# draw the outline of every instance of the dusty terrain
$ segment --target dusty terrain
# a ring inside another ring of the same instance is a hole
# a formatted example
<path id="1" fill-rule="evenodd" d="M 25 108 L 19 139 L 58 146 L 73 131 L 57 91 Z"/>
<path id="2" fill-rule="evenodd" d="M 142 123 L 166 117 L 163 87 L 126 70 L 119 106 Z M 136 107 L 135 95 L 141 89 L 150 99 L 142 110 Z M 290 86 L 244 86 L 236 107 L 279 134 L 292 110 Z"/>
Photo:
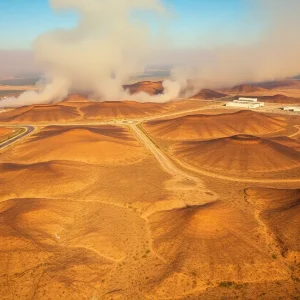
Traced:
<path id="1" fill-rule="evenodd" d="M 274 172 L 290 170 L 292 174 L 300 175 L 300 155 L 299 150 L 276 143 L 269 139 L 264 139 L 248 135 L 237 135 L 230 137 L 217 139 L 209 141 L 191 142 L 182 142 L 175 145 L 173 151 L 180 159 L 198 167 L 214 171 L 218 171 L 224 173 L 232 173 L 247 177 L 249 174 L 254 173 L 258 176 L 264 176 L 266 172 Z"/>
<path id="2" fill-rule="evenodd" d="M 139 82 L 132 84 L 123 86 L 126 90 L 130 91 L 131 94 L 139 93 L 140 92 L 144 92 L 151 95 L 157 95 L 163 93 L 164 88 L 163 87 L 162 81 L 152 82 L 154 81 L 141 81 L 143 82 Z"/>
<path id="3" fill-rule="evenodd" d="M 230 111 L 217 102 L 194 100 L 187 100 L 165 104 L 126 102 L 94 102 L 83 95 L 72 95 L 64 102 L 53 105 L 24 107 L 0 114 L 0 132 L 6 135 L 8 124 L 24 124 L 33 126 L 33 131 L 4 147 L 0 146 L 0 281 L 1 299 L 11 300 L 18 299 L 123 299 L 128 300 L 155 299 L 297 299 L 300 295 L 299 195 L 300 183 L 300 117 L 269 106 L 265 110 L 251 111 Z"/>
<path id="4" fill-rule="evenodd" d="M 1 127 L 0 130 L 0 142 L 8 138 L 13 134 L 14 129 L 7 127 Z"/>
<path id="5" fill-rule="evenodd" d="M 284 81 L 271 82 L 258 84 L 254 84 L 250 85 L 244 84 L 236 86 L 230 88 L 220 89 L 220 93 L 221 92 L 225 93 L 230 96 L 234 96 L 234 98 L 241 97 L 257 97 L 260 101 L 270 103 L 280 103 L 300 104 L 300 80 L 282 80 Z"/>
<path id="6" fill-rule="evenodd" d="M 267 115 L 251 111 L 239 111 L 234 113 L 226 113 L 214 115 L 204 115 L 200 114 L 183 116 L 183 117 L 164 120 L 151 121 L 146 124 L 145 127 L 154 136 L 169 140 L 192 140 L 199 139 L 204 140 L 241 134 L 264 135 L 272 133 L 283 133 L 287 127 L 287 121 L 282 117 L 278 117 L 271 115 Z"/>
<path id="7" fill-rule="evenodd" d="M 207 100 L 223 98 L 229 95 L 223 93 L 214 91 L 209 89 L 202 89 L 200 92 L 192 96 L 191 98 L 196 99 L 200 99 Z"/>
<path id="8" fill-rule="evenodd" d="M 192 100 L 186 100 L 178 102 L 170 102 L 165 104 L 153 103 L 142 103 L 131 101 L 118 102 L 120 101 L 102 102 L 90 101 L 89 98 L 82 95 L 73 95 L 62 102 L 55 105 L 34 105 L 15 109 L 0 113 L 0 123 L 5 124 L 47 124 L 52 122 L 67 123 L 82 123 L 98 121 L 115 121 L 119 119 L 135 119 L 154 116 L 158 116 L 190 110 L 199 109 L 206 106 L 209 107 L 211 104 L 205 101 L 201 102 L 202 101 L 197 102 Z"/>

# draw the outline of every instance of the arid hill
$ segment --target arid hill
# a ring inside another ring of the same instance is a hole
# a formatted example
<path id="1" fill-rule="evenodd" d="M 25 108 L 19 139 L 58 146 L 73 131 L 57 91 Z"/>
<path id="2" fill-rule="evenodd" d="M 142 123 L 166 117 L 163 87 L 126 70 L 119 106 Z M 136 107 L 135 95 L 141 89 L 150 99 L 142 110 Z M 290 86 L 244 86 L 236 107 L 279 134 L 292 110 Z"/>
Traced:
<path id="1" fill-rule="evenodd" d="M 288 88 L 292 89 L 296 88 L 296 89 L 300 88 L 300 80 L 289 79 L 285 79 L 285 80 L 276 81 L 266 82 L 256 84 L 256 86 L 261 87 L 267 89 L 277 89 Z"/>
<path id="2" fill-rule="evenodd" d="M 97 127 L 89 126 L 51 126 L 43 129 L 24 142 L 10 149 L 2 155 L 2 162 L 35 163 L 49 161 L 60 159 L 61 160 L 77 161 L 89 163 L 97 163 L 101 164 L 110 163 L 124 163 L 128 164 L 139 160 L 144 157 L 144 150 L 136 140 L 134 140 L 128 131 L 120 127 L 108 126 L 101 126 Z"/>
<path id="3" fill-rule="evenodd" d="M 77 299 L 93 298 L 95 287 L 103 294 L 109 294 L 113 284 L 119 285 L 113 281 L 117 278 L 121 278 L 119 262 L 127 257 L 128 252 L 134 250 L 135 242 L 130 238 L 133 231 L 145 243 L 145 229 L 144 221 L 133 211 L 120 207 L 97 202 L 86 203 L 75 200 L 35 198 L 18 198 L 5 201 L 0 203 L 0 228 L 1 232 L 0 241 L 2 254 L 0 260 L 0 267 L 1 273 L 9 271 L 9 277 L 12 282 L 8 287 L 2 275 L 0 281 L 0 287 L 2 294 L 11 295 L 10 287 L 14 286 L 13 299 L 26 299 L 34 292 L 36 298 Z M 38 277 L 38 285 L 33 279 Z M 144 250 L 138 247 L 139 251 Z"/>
<path id="4" fill-rule="evenodd" d="M 267 172 L 275 172 L 293 169 L 296 174 L 300 175 L 300 152 L 296 150 L 269 140 L 247 135 L 239 135 L 235 136 L 207 141 L 183 142 L 177 144 L 174 149 L 175 155 L 184 161 L 201 169 L 208 170 L 214 172 L 218 172 L 246 177 L 250 174 L 257 176 L 262 176 Z"/>
<path id="5" fill-rule="evenodd" d="M 0 136 L 4 136 L 10 134 L 13 130 L 13 129 L 5 127 L 0 127 Z"/>
<path id="6" fill-rule="evenodd" d="M 147 116 L 147 115 L 160 114 L 168 111 L 168 105 L 156 103 L 140 103 L 131 101 L 117 102 L 95 102 L 81 108 L 81 111 L 86 119 L 92 119 L 115 118 L 131 118 Z"/>
<path id="7" fill-rule="evenodd" d="M 271 138 L 271 140 L 277 143 L 294 149 L 298 151 L 300 151 L 300 140 L 298 140 L 283 136 L 281 136 L 277 137 Z"/>
<path id="8" fill-rule="evenodd" d="M 4 127 L 0 127 L 0 142 L 7 137 L 8 137 L 13 133 L 13 129 L 11 128 Z"/>
<path id="9" fill-rule="evenodd" d="M 0 163 L 0 199 L 5 200 L 17 197 L 52 197 L 63 196 L 76 193 L 83 193 L 83 191 L 97 180 L 97 177 L 93 176 L 97 171 L 93 165 L 88 165 L 80 162 L 62 161 L 55 161 L 30 164 L 4 163 Z"/>
<path id="10" fill-rule="evenodd" d="M 169 269 L 164 280 L 158 284 L 157 292 L 165 292 L 166 300 L 180 296 L 180 292 L 187 294 L 197 287 L 207 287 L 208 282 L 223 281 L 237 282 L 250 281 L 258 281 L 262 279 L 273 280 L 284 278 L 286 273 L 280 263 L 274 262 L 265 240 L 259 237 L 259 227 L 254 218 L 220 201 L 204 205 L 171 210 L 155 213 L 149 217 L 150 230 L 153 241 L 153 249 L 168 263 Z"/>
<path id="11" fill-rule="evenodd" d="M 218 92 L 208 89 L 202 89 L 200 92 L 190 98 L 197 99 L 204 99 L 211 100 L 216 99 L 223 98 L 229 95 L 222 93 Z"/>
<path id="12" fill-rule="evenodd" d="M 211 139 L 235 135 L 240 134 L 261 135 L 284 131 L 287 125 L 285 121 L 279 118 L 250 111 L 241 111 L 234 113 L 214 115 L 190 115 L 173 119 L 153 121 L 146 124 L 145 127 L 150 133 L 159 138 L 170 140 L 184 140 L 207 139 Z"/>
<path id="13" fill-rule="evenodd" d="M 33 106 L 23 107 L 0 114 L 0 122 L 11 123 L 24 123 L 28 124 L 35 123 L 49 122 L 72 121 L 80 118 L 80 114 L 76 108 L 59 105 L 35 105 Z"/>
<path id="14" fill-rule="evenodd" d="M 88 94 L 80 93 L 75 93 L 68 95 L 66 99 L 63 100 L 63 102 L 90 102 L 89 97 L 89 95 Z"/>
<path id="15" fill-rule="evenodd" d="M 264 88 L 253 85 L 243 84 L 235 86 L 233 86 L 235 87 L 223 89 L 224 91 L 229 93 L 232 94 L 237 93 L 235 94 L 246 93 L 253 93 L 262 91 L 266 90 Z"/>
<path id="16" fill-rule="evenodd" d="M 144 92 L 150 95 L 155 95 L 162 94 L 164 90 L 162 81 L 153 82 L 151 81 L 141 81 L 143 82 L 138 82 L 133 84 L 127 85 L 124 86 L 124 89 L 128 90 L 131 94 L 135 94 L 140 92 Z"/>
<path id="17" fill-rule="evenodd" d="M 300 104 L 300 98 L 291 97 L 280 94 L 275 94 L 277 95 L 269 96 L 259 96 L 259 100 L 263 102 L 272 103 L 287 103 L 296 104 Z"/>
<path id="18" fill-rule="evenodd" d="M 300 104 L 300 98 L 293 97 L 284 95 L 283 94 L 269 95 L 265 95 L 265 93 L 264 93 L 260 95 L 254 94 L 238 94 L 230 99 L 234 100 L 241 97 L 245 97 L 258 98 L 259 101 L 267 103 L 292 104 Z"/>
<path id="19" fill-rule="evenodd" d="M 300 232 L 300 189 L 278 189 L 256 188 L 250 188 L 245 190 L 246 200 L 254 205 L 260 212 L 260 217 L 267 226 L 273 233 L 275 238 L 282 249 L 282 253 L 293 261 L 294 260 L 300 261 L 300 238 L 299 240 Z"/>

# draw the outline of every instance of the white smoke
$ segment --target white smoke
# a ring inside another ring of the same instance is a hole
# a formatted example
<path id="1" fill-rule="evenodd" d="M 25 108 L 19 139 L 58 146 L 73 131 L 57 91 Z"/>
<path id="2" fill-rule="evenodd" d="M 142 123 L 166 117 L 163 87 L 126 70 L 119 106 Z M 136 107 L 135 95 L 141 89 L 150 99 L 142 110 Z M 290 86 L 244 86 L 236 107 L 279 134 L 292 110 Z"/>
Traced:
<path id="1" fill-rule="evenodd" d="M 244 46 L 234 44 L 227 47 L 215 47 L 210 50 L 210 58 L 206 62 L 202 59 L 198 64 L 196 59 L 189 65 L 185 64 L 180 66 L 176 66 L 172 71 L 172 78 L 180 83 L 182 91 L 186 97 L 191 96 L 203 88 L 217 88 L 230 86 L 245 83 L 254 83 L 267 81 L 280 80 L 300 74 L 300 43 L 299 34 L 300 20 L 299 16 L 300 12 L 300 0 L 247 0 L 252 7 L 251 14 L 251 18 L 246 19 L 245 22 L 249 22 L 249 26 L 253 26 L 250 20 L 256 23 L 260 23 L 262 27 L 260 40 L 250 45 Z"/>
<path id="2" fill-rule="evenodd" d="M 157 22 L 164 13 L 164 8 L 160 0 L 51 0 L 50 2 L 54 10 L 71 10 L 76 12 L 79 18 L 77 26 L 72 29 L 62 29 L 46 33 L 38 37 L 34 44 L 34 48 L 37 60 L 47 69 L 47 83 L 38 91 L 27 92 L 17 98 L 8 98 L 0 102 L 1 107 L 12 107 L 43 103 L 51 103 L 63 100 L 71 89 L 86 91 L 92 91 L 98 99 L 114 101 L 133 97 L 124 91 L 123 84 L 133 76 L 144 71 L 145 60 L 152 48 L 153 40 L 150 23 L 154 16 Z M 154 101 L 169 101 L 174 95 L 168 95 L 170 82 L 165 82 L 166 92 L 161 96 L 153 98 Z M 141 94 L 133 99 L 143 101 L 149 100 L 149 95 Z M 137 17 L 136 11 L 149 14 L 142 19 Z M 151 11 L 152 19 L 148 16 Z"/>
<path id="3" fill-rule="evenodd" d="M 194 59 L 190 65 L 185 64 L 175 66 L 171 73 L 171 78 L 163 83 L 165 90 L 163 94 L 152 96 L 142 93 L 132 95 L 123 89 L 123 85 L 135 74 L 143 72 L 146 59 L 154 48 L 155 42 L 151 32 L 151 20 L 148 16 L 137 18 L 135 14 L 137 11 L 151 15 L 158 21 L 160 17 L 164 16 L 165 10 L 160 0 L 49 0 L 54 10 L 71 10 L 76 12 L 79 18 L 78 23 L 74 29 L 62 29 L 43 34 L 35 40 L 34 47 L 37 59 L 47 70 L 47 83 L 41 86 L 39 92 L 26 92 L 18 98 L 8 98 L 0 102 L 0 107 L 13 107 L 33 104 L 58 102 L 65 98 L 71 89 L 75 89 L 79 91 L 92 91 L 99 100 L 125 100 L 165 102 L 175 98 L 180 94 L 186 96 L 192 96 L 202 88 L 210 88 L 223 87 L 237 84 L 281 79 L 299 74 L 300 68 L 300 41 L 299 37 L 300 17 L 300 0 L 247 0 L 251 5 L 255 3 L 256 9 L 251 12 L 252 20 L 263 20 L 264 27 L 259 41 L 247 46 L 233 45 L 229 47 L 213 47 L 210 51 L 210 59 L 206 61 L 202 59 Z"/>

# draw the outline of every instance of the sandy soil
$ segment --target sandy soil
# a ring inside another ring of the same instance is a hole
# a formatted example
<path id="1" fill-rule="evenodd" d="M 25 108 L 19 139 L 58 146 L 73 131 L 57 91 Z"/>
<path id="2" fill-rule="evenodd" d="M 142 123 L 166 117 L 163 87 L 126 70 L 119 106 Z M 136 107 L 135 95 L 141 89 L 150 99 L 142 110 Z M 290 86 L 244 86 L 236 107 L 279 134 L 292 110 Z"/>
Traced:
<path id="1" fill-rule="evenodd" d="M 235 113 L 238 131 L 249 130 L 254 134 L 267 136 L 244 136 L 215 138 L 216 136 L 229 134 L 210 117 L 201 119 L 201 126 L 194 122 L 201 130 L 201 135 L 210 139 L 187 142 L 188 134 L 176 141 L 178 148 L 171 157 L 169 148 L 175 146 L 167 134 L 156 136 L 139 125 L 120 126 L 71 124 L 85 104 L 75 104 L 71 101 L 55 106 L 54 121 L 59 117 L 68 123 L 69 107 L 72 112 L 69 126 L 37 126 L 35 132 L 0 152 L 0 287 L 2 299 L 123 299 L 128 300 L 153 299 L 297 299 L 300 293 L 299 230 L 299 155 L 297 126 L 300 120 L 292 116 L 264 115 L 253 114 L 254 126 Z M 167 119 L 178 118 L 174 112 L 205 107 L 200 101 L 170 103 L 167 109 L 161 110 Z M 33 107 L 34 114 L 30 118 L 49 118 L 50 112 L 36 114 Z M 145 115 L 144 120 L 157 110 L 154 104 Z M 226 112 L 211 110 L 212 115 Z M 243 179 L 246 174 L 252 175 L 248 181 Z M 23 109 L 18 115 L 26 114 L 29 110 Z M 16 115 L 14 110 L 9 116 L 14 119 Z M 187 163 L 194 164 L 194 169 L 189 168 Z M 211 171 L 202 173 L 205 166 Z"/>
<path id="2" fill-rule="evenodd" d="M 252 111 L 239 111 L 234 113 L 226 113 L 215 115 L 204 115 L 200 114 L 184 116 L 184 117 L 165 120 L 148 122 L 145 127 L 152 135 L 167 140 L 193 140 L 197 139 L 202 140 L 206 140 L 242 134 L 258 135 L 260 136 L 272 133 L 278 134 L 284 132 L 288 126 L 287 121 L 280 117 L 266 115 Z"/>
<path id="3" fill-rule="evenodd" d="M 14 129 L 6 127 L 0 127 L 0 142 L 4 140 L 13 134 L 14 130 Z"/>

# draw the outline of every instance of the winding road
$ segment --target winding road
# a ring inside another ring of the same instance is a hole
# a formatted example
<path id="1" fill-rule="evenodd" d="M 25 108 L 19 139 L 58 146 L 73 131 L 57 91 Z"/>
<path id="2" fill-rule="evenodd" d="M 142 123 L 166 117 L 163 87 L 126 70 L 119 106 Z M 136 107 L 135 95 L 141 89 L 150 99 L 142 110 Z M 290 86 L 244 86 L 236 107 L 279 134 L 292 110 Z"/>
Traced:
<path id="1" fill-rule="evenodd" d="M 190 171 L 191 173 L 203 175 L 219 179 L 236 182 L 254 183 L 299 183 L 299 178 L 283 179 L 269 179 L 245 178 L 229 176 L 224 175 L 215 173 L 197 168 L 182 161 L 172 156 L 172 160 L 171 160 L 168 155 L 158 148 L 145 131 L 141 129 L 139 125 L 133 124 L 130 127 L 136 135 L 150 151 L 151 151 L 158 161 L 164 168 L 164 169 L 170 173 L 181 176 L 189 180 L 197 181 L 198 178 L 193 176 L 182 170 L 176 166 L 176 164 L 180 166 L 186 170 Z M 177 163 L 175 164 L 171 161 L 174 161 Z"/>
<path id="2" fill-rule="evenodd" d="M 0 144 L 0 150 L 5 148 L 16 142 L 20 139 L 28 135 L 34 131 L 35 129 L 35 127 L 31 126 L 23 126 L 21 127 L 15 127 L 18 128 L 24 128 L 25 130 L 24 132 L 20 133 L 20 134 L 13 137 L 8 140 L 1 143 Z"/>

